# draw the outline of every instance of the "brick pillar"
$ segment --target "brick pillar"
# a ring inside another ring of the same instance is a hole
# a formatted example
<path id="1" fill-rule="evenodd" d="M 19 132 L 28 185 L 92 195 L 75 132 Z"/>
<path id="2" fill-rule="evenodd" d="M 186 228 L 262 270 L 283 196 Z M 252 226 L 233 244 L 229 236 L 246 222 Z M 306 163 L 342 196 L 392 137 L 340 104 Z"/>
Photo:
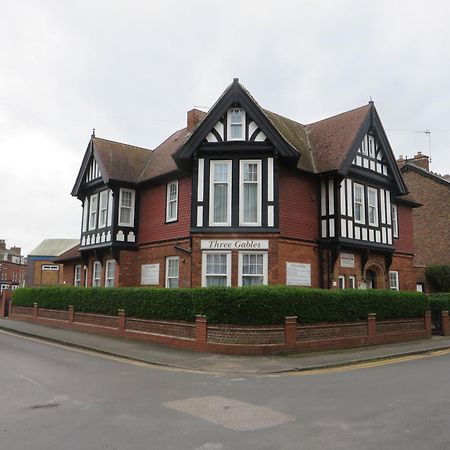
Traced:
<path id="1" fill-rule="evenodd" d="M 10 300 L 8 301 L 9 309 L 9 318 L 11 318 L 12 314 L 13 305 L 12 300 Z"/>
<path id="2" fill-rule="evenodd" d="M 2 292 L 2 295 L 0 299 L 0 318 L 4 318 L 4 313 L 6 305 L 6 297 L 5 292 Z"/>
<path id="3" fill-rule="evenodd" d="M 427 333 L 427 335 L 431 337 L 432 333 L 432 326 L 431 313 L 432 312 L 428 311 L 425 313 L 424 322 L 425 330 Z"/>
<path id="4" fill-rule="evenodd" d="M 441 311 L 441 334 L 442 336 L 446 336 L 450 335 L 449 312 L 447 311 Z"/>
<path id="5" fill-rule="evenodd" d="M 369 340 L 376 337 L 376 314 L 374 313 L 369 313 L 368 316 L 367 322 L 368 332 L 368 336 Z"/>
<path id="6" fill-rule="evenodd" d="M 289 348 L 294 348 L 296 347 L 297 339 L 297 316 L 288 316 L 290 317 L 285 317 L 285 345 Z"/>
<path id="7" fill-rule="evenodd" d="M 37 303 L 33 303 L 33 319 L 36 320 L 37 320 L 38 316 L 38 305 Z"/>
<path id="8" fill-rule="evenodd" d="M 126 324 L 126 317 L 125 310 L 123 309 L 119 309 L 118 312 L 118 328 L 120 333 L 124 333 L 125 332 Z"/>
<path id="9" fill-rule="evenodd" d="M 69 305 L 68 308 L 68 320 L 69 324 L 73 324 L 74 320 L 74 309 L 72 305 Z"/>
<path id="10" fill-rule="evenodd" d="M 197 315 L 196 318 L 196 343 L 199 344 L 206 344 L 207 340 L 207 321 L 206 316 L 201 315 Z"/>

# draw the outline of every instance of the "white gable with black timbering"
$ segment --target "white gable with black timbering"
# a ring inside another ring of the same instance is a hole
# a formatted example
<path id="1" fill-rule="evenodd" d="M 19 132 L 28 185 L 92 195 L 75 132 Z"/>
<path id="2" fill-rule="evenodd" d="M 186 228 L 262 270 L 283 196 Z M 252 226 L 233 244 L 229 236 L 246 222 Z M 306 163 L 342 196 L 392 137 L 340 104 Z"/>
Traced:
<path id="1" fill-rule="evenodd" d="M 205 141 L 209 143 L 237 141 L 264 142 L 267 138 L 266 136 L 259 126 L 243 108 L 239 107 L 233 107 L 228 110 L 215 125 L 207 135 Z"/>
<path id="2" fill-rule="evenodd" d="M 388 176 L 388 167 L 384 152 L 375 136 L 369 133 L 364 136 L 364 137 L 359 148 L 358 149 L 355 157 L 352 162 L 353 166 L 361 167 L 383 175 Z"/>
<path id="3" fill-rule="evenodd" d="M 88 183 L 89 182 L 97 179 L 102 178 L 102 175 L 98 164 L 93 154 L 92 156 L 89 163 L 85 171 L 84 179 L 84 183 Z"/>

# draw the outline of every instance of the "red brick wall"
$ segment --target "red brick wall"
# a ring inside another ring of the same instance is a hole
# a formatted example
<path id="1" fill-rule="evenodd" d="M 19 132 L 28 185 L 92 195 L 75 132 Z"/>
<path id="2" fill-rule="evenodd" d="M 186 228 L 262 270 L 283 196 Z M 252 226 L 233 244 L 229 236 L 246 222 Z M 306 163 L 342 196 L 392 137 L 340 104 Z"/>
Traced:
<path id="1" fill-rule="evenodd" d="M 450 264 L 450 203 L 448 200 L 450 197 L 450 184 L 447 185 L 434 180 L 425 175 L 412 171 L 405 171 L 403 176 L 409 189 L 416 201 L 422 204 L 422 207 L 413 209 L 414 225 L 414 233 L 416 257 L 416 264 L 423 266 L 437 263 L 446 264 Z"/>
<path id="2" fill-rule="evenodd" d="M 137 287 L 141 285 L 141 268 L 143 264 L 160 264 L 159 277 L 159 287 L 165 287 L 166 257 L 175 256 L 179 256 L 179 287 L 191 287 L 191 256 L 188 252 L 174 248 L 176 246 L 190 251 L 190 239 L 186 240 L 172 241 L 141 247 L 138 253 L 134 253 L 134 256 L 129 265 L 128 262 L 125 270 L 122 262 L 122 274 L 124 281 L 131 277 Z"/>
<path id="3" fill-rule="evenodd" d="M 423 281 L 414 265 L 414 259 L 412 255 L 394 254 L 390 270 L 399 272 L 399 278 L 400 290 L 416 290 L 416 283 Z"/>
<path id="4" fill-rule="evenodd" d="M 188 176 L 179 179 L 178 206 L 178 219 L 176 222 L 166 223 L 166 184 L 152 187 L 142 191 L 140 196 L 139 221 L 139 231 L 138 233 L 140 245 L 170 239 L 176 239 L 189 236 L 190 230 L 191 212 L 190 214 L 191 203 L 192 178 Z"/>
<path id="5" fill-rule="evenodd" d="M 414 252 L 413 213 L 413 209 L 410 207 L 402 205 L 398 205 L 398 216 L 399 234 L 399 238 L 394 238 L 394 242 L 395 250 L 398 252 L 413 254 Z"/>
<path id="6" fill-rule="evenodd" d="M 282 236 L 307 240 L 311 241 L 318 238 L 318 216 L 319 200 L 317 197 L 317 181 L 313 176 L 299 171 L 280 167 L 279 188 L 280 231 Z"/>

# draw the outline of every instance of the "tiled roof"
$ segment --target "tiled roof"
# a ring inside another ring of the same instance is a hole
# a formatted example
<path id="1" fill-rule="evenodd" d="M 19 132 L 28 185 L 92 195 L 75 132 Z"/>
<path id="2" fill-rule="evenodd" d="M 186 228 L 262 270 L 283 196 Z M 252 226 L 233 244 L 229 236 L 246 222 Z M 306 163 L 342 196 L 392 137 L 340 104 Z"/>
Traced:
<path id="1" fill-rule="evenodd" d="M 59 256 L 63 253 L 77 245 L 79 243 L 79 239 L 45 239 L 36 247 L 30 252 L 28 256 L 42 256 L 55 257 Z"/>
<path id="2" fill-rule="evenodd" d="M 408 161 L 401 165 L 400 168 L 401 172 L 406 172 L 404 171 L 412 170 L 439 183 L 444 185 L 450 188 L 450 181 L 437 173 L 431 172 L 413 163 L 413 162 Z"/>
<path id="3" fill-rule="evenodd" d="M 107 174 L 102 174 L 111 180 L 131 182 L 137 182 L 142 171 L 143 167 L 152 155 L 152 151 L 148 149 L 132 146 L 96 137 L 92 137 L 92 141 L 94 146 L 94 154 L 99 160 L 100 165 Z"/>
<path id="4" fill-rule="evenodd" d="M 63 262 L 67 261 L 74 260 L 81 258 L 81 255 L 79 251 L 80 245 L 78 244 L 63 253 L 58 257 L 54 259 L 54 262 Z"/>
<path id="5" fill-rule="evenodd" d="M 353 143 L 367 116 L 370 112 L 370 104 L 347 112 L 307 125 L 309 140 L 312 147 L 315 164 L 317 172 L 320 173 L 339 169 L 344 161 Z"/>
<path id="6" fill-rule="evenodd" d="M 187 128 L 184 128 L 174 133 L 154 150 L 151 156 L 147 161 L 138 179 L 139 182 L 143 182 L 178 170 L 175 162 L 172 156 L 184 143 L 192 133 L 188 133 Z"/>
<path id="7" fill-rule="evenodd" d="M 299 123 L 275 113 L 264 109 L 264 112 L 272 124 L 286 141 L 290 143 L 297 151 L 301 156 L 297 168 L 310 172 L 316 172 L 312 150 L 309 143 L 307 131 L 305 125 Z"/>

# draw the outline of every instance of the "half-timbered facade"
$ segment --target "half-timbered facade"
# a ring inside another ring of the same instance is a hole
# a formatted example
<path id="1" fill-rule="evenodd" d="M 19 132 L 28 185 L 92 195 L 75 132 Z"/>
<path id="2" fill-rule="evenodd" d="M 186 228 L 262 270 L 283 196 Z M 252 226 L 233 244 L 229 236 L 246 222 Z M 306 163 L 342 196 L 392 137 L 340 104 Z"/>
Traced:
<path id="1" fill-rule="evenodd" d="M 207 114 L 195 109 L 188 113 L 187 127 L 176 132 L 154 150 L 133 147 L 92 136 L 72 193 L 80 199 L 83 206 L 80 245 L 80 262 L 74 266 L 74 284 L 92 286 L 145 286 L 186 287 L 219 285 L 232 286 L 279 284 L 321 287 L 414 289 L 411 209 L 418 205 L 410 198 L 373 103 L 313 124 L 304 125 L 261 108 L 236 78 Z"/>

